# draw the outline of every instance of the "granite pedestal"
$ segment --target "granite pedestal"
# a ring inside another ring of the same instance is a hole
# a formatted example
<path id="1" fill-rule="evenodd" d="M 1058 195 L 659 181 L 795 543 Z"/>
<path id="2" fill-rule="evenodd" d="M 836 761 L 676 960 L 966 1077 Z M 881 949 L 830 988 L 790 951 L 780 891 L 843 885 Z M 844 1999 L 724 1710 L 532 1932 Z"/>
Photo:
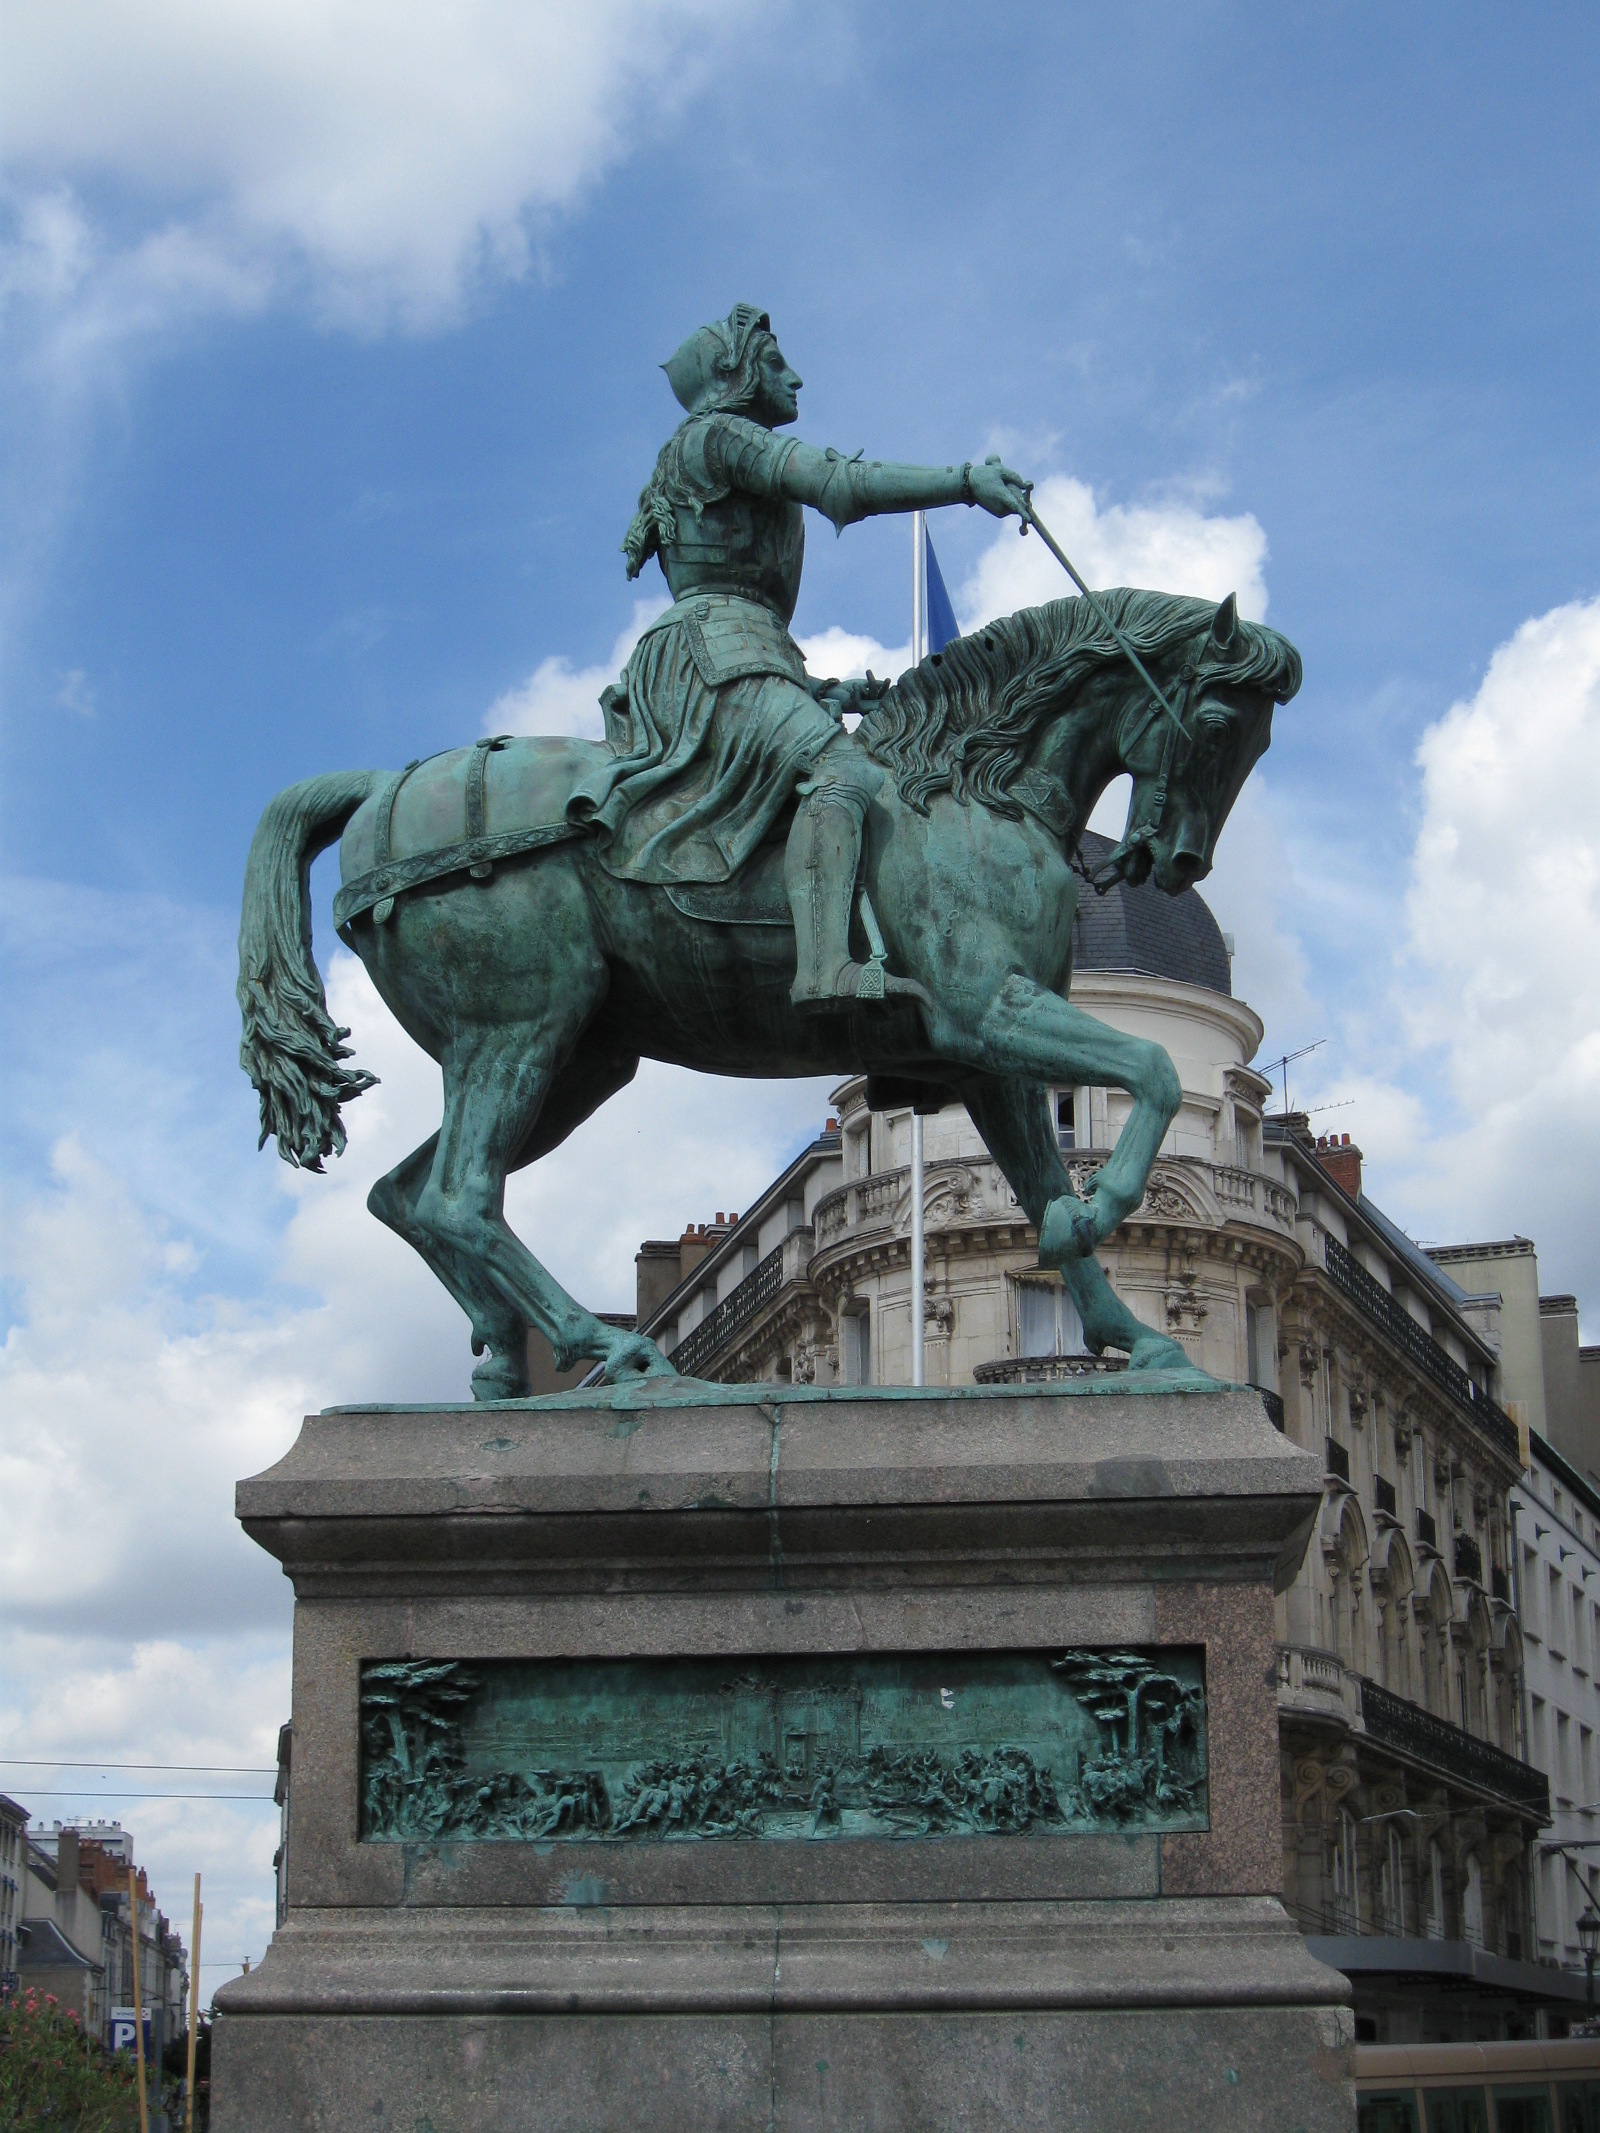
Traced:
<path id="1" fill-rule="evenodd" d="M 1321 1494 L 1316 1463 L 1284 1441 L 1249 1390 L 1131 1394 L 1097 1386 L 834 1394 L 678 1385 L 479 1408 L 339 1410 L 308 1418 L 290 1455 L 237 1492 L 245 1529 L 283 1563 L 296 1589 L 287 1916 L 260 1966 L 219 1993 L 213 2059 L 214 2133 L 323 2129 L 857 2129 L 1194 2127 L 1353 2133 L 1347 1984 L 1311 1957 L 1283 1909 L 1272 1596 L 1296 1571 Z"/>

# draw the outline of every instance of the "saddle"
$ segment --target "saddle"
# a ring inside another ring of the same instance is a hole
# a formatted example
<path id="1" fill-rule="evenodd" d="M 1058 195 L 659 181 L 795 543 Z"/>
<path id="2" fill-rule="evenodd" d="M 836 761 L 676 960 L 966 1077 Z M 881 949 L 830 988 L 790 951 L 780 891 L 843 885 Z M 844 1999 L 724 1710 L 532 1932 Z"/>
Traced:
<path id="1" fill-rule="evenodd" d="M 465 796 L 465 836 L 455 843 L 429 848 L 396 861 L 392 856 L 392 828 L 395 803 L 407 779 L 430 758 L 415 759 L 380 786 L 375 799 L 374 866 L 340 888 L 333 902 L 336 930 L 349 946 L 348 926 L 370 910 L 376 924 L 387 923 L 399 894 L 461 873 L 479 882 L 491 879 L 496 862 L 586 835 L 584 827 L 561 818 L 491 835 L 485 831 L 485 774 L 488 755 L 506 746 L 513 737 L 503 735 L 476 742 L 467 769 Z"/>
<path id="2" fill-rule="evenodd" d="M 591 835 L 589 825 L 560 817 L 493 834 L 485 826 L 485 778 L 487 757 L 508 744 L 514 736 L 497 736 L 476 742 L 466 770 L 463 838 L 396 859 L 392 852 L 394 806 L 406 781 L 431 758 L 418 758 L 387 778 L 375 795 L 373 866 L 341 887 L 334 898 L 334 924 L 348 946 L 350 924 L 369 912 L 377 925 L 386 924 L 400 895 L 460 875 L 479 882 L 490 880 L 498 862 Z M 793 929 L 783 878 L 784 841 L 791 817 L 786 810 L 777 835 L 761 848 L 739 876 L 722 883 L 665 885 L 665 894 L 685 916 L 707 923 Z"/>

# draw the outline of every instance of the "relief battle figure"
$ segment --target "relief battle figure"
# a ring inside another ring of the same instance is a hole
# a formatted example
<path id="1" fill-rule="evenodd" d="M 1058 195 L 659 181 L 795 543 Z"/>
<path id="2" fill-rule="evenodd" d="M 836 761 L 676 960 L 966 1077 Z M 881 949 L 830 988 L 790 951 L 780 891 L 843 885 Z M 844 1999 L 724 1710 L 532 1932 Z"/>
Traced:
<path id="1" fill-rule="evenodd" d="M 804 554 L 804 505 L 843 528 L 863 518 L 964 502 L 1003 517 L 1026 511 L 1030 487 L 996 461 L 935 469 L 866 462 L 773 434 L 797 418 L 801 381 L 779 350 L 766 314 L 739 304 L 726 320 L 697 330 L 663 368 L 687 416 L 663 449 L 624 543 L 631 580 L 656 556 L 675 602 L 645 633 L 605 708 L 618 753 L 573 793 L 568 816 L 595 827 L 602 865 L 621 878 L 654 883 L 714 883 L 737 877 L 800 793 L 787 838 L 784 880 L 798 947 L 792 1000 L 809 1012 L 921 988 L 851 957 L 849 939 L 865 820 L 884 773 L 843 731 L 841 716 L 880 693 L 865 685 L 811 680 L 788 628 L 798 602 Z"/>
<path id="2" fill-rule="evenodd" d="M 674 597 L 603 698 L 606 740 L 487 738 L 393 772 L 362 770 L 304 779 L 267 805 L 248 857 L 240 938 L 241 1060 L 260 1096 L 262 1139 L 310 1169 L 345 1146 L 340 1107 L 370 1085 L 331 1019 L 311 949 L 309 870 L 314 854 L 341 840 L 335 925 L 405 1029 L 443 1068 L 441 1128 L 376 1185 L 368 1206 L 418 1251 L 469 1318 L 479 1400 L 526 1396 L 528 1327 L 544 1334 L 563 1369 L 589 1358 L 605 1380 L 676 1373 L 650 1340 L 600 1319 L 564 1291 L 504 1220 L 505 1177 L 551 1150 L 631 1079 L 644 1055 L 724 1076 L 866 1075 L 873 1103 L 964 1104 L 1076 1303 L 1089 1346 L 1129 1354 L 1128 1385 L 1201 1381 L 1176 1341 L 1141 1324 L 1113 1293 L 1094 1251 L 1139 1202 L 1181 1091 L 1160 1045 L 1109 1029 L 1070 1002 L 1073 915 L 1089 882 L 1079 846 L 1095 802 L 1117 776 L 1132 779 L 1127 829 L 1094 884 L 1119 876 L 1177 894 L 1208 873 L 1220 829 L 1302 673 L 1292 644 L 1223 603 L 1123 588 L 1057 600 L 989 623 L 887 684 L 813 680 L 788 630 L 799 592 L 806 505 L 843 527 L 868 515 L 966 502 L 1038 530 L 1029 484 L 995 460 L 936 470 L 851 460 L 776 434 L 796 418 L 799 385 L 760 310 L 744 305 L 690 337 L 665 368 L 686 417 L 663 449 L 625 541 L 630 576 L 657 556 Z M 1047 1091 L 1081 1083 L 1125 1089 L 1133 1107 L 1110 1158 L 1075 1191 L 1056 1144 Z"/>

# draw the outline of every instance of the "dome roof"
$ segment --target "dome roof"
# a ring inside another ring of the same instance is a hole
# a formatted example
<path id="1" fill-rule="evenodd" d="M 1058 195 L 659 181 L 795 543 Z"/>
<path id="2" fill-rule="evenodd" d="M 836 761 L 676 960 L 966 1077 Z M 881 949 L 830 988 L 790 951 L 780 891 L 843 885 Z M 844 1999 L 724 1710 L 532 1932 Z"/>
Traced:
<path id="1" fill-rule="evenodd" d="M 1231 963 L 1216 919 L 1197 891 L 1191 888 L 1172 897 L 1148 881 L 1136 887 L 1119 881 L 1102 896 L 1083 884 L 1073 927 L 1074 969 L 1138 973 L 1205 988 L 1231 997 Z M 1084 863 L 1092 872 L 1114 850 L 1114 841 L 1087 830 L 1081 839 Z"/>

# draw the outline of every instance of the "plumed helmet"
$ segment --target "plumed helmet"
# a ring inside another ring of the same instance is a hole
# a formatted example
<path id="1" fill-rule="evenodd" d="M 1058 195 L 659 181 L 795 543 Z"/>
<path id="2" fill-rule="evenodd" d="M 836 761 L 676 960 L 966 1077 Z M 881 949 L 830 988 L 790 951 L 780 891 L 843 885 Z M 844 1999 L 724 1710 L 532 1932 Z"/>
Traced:
<path id="1" fill-rule="evenodd" d="M 735 411 L 751 404 L 757 391 L 757 373 L 764 338 L 771 334 L 769 315 L 749 304 L 736 304 L 726 319 L 703 326 L 690 335 L 663 367 L 675 396 L 687 412 Z"/>

